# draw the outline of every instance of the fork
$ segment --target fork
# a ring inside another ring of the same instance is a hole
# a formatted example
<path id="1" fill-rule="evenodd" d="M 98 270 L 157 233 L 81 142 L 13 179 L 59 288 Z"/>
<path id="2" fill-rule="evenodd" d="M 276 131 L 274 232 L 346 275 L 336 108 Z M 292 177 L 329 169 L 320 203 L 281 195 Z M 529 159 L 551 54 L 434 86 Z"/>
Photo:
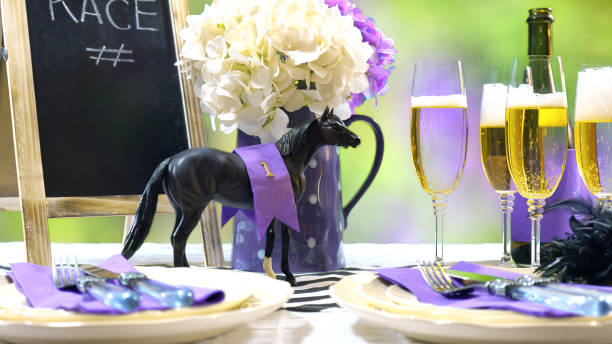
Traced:
<path id="1" fill-rule="evenodd" d="M 582 295 L 569 293 L 558 290 L 543 288 L 536 285 L 537 278 L 520 278 L 513 281 L 498 279 L 484 283 L 477 283 L 466 286 L 457 286 L 439 263 L 417 261 L 418 267 L 425 281 L 430 288 L 448 298 L 456 298 L 470 294 L 478 287 L 484 287 L 490 294 L 505 297 L 514 300 L 521 300 L 540 304 L 552 308 L 586 316 L 603 316 L 608 314 L 610 308 L 605 298 L 589 295 Z"/>
<path id="2" fill-rule="evenodd" d="M 118 311 L 125 313 L 133 311 L 140 304 L 140 295 L 133 291 L 124 287 L 106 283 L 104 279 L 92 276 L 86 276 L 83 272 L 78 263 L 76 256 L 71 259 L 65 257 L 61 257 L 57 259 L 53 256 L 53 263 L 52 272 L 54 284 L 58 289 L 62 289 L 76 287 L 81 293 L 85 293 L 90 295 L 107 306 Z"/>
<path id="3" fill-rule="evenodd" d="M 484 286 L 484 283 L 475 283 L 464 286 L 457 286 L 443 268 L 437 260 L 435 263 L 422 261 L 417 261 L 417 265 L 423 278 L 430 288 L 442 295 L 451 298 L 465 296 L 473 292 L 476 286 Z"/>

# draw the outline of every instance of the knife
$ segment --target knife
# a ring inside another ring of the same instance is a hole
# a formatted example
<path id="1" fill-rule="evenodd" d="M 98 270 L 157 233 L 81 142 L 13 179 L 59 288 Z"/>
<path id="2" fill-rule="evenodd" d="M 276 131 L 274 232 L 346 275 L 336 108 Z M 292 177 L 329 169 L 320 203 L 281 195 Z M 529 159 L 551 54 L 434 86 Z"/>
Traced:
<path id="1" fill-rule="evenodd" d="M 163 306 L 173 308 L 187 307 L 192 305 L 194 300 L 193 291 L 188 288 L 171 286 L 158 281 L 154 281 L 147 278 L 144 274 L 136 272 L 116 273 L 98 266 L 86 264 L 82 264 L 81 267 L 87 274 L 106 279 L 116 279 L 122 284 L 127 286 L 140 293 L 148 295 L 159 301 Z"/>
<path id="2" fill-rule="evenodd" d="M 548 289 L 575 295 L 595 297 L 606 302 L 612 310 L 612 293 L 604 292 L 592 289 L 583 288 L 578 286 L 573 286 L 557 283 L 556 279 L 549 278 L 544 279 L 537 279 L 539 286 Z M 476 273 L 449 269 L 444 270 L 452 277 L 459 279 L 467 285 L 475 283 L 484 283 L 500 279 L 500 277 Z"/>
<path id="3" fill-rule="evenodd" d="M 109 307 L 124 313 L 132 312 L 137 308 L 140 303 L 140 294 L 124 287 L 106 283 L 104 279 L 96 276 L 81 275 L 73 286 L 76 286 L 80 293 L 87 294 Z"/>

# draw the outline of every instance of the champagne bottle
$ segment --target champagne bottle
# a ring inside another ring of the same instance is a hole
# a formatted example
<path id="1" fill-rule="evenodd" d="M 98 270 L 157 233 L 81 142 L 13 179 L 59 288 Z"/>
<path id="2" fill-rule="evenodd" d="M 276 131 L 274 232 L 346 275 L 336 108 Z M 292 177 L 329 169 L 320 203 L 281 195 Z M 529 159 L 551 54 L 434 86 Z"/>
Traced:
<path id="1" fill-rule="evenodd" d="M 535 8 L 529 10 L 529 15 L 527 19 L 528 29 L 528 55 L 533 57 L 552 56 L 553 52 L 552 45 L 552 24 L 554 20 L 551 8 Z M 583 182 L 577 169 L 575 153 L 573 147 L 573 132 L 568 124 L 568 148 L 565 170 L 557 189 L 550 198 L 545 201 L 548 205 L 571 198 L 577 198 L 588 199 L 592 197 Z M 513 260 L 519 264 L 530 264 L 531 247 L 530 242 L 530 223 L 525 199 L 517 195 L 512 216 L 511 253 Z M 572 214 L 566 209 L 555 209 L 542 219 L 542 247 L 554 237 L 564 238 L 572 230 L 569 226 L 569 219 Z M 538 93 L 548 93 L 553 91 L 554 84 L 547 80 L 552 74 L 545 68 L 533 66 L 531 75 L 534 91 Z M 538 130 L 535 128 L 524 128 L 524 130 Z"/>

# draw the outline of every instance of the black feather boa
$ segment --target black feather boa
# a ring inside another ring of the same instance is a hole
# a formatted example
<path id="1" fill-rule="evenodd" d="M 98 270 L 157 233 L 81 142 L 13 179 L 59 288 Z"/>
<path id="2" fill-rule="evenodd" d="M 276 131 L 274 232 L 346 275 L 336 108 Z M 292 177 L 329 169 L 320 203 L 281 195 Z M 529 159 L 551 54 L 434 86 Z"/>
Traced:
<path id="1" fill-rule="evenodd" d="M 545 206 L 545 212 L 553 210 L 561 207 L 569 209 L 575 214 L 569 219 L 572 232 L 566 239 L 553 239 L 550 243 L 542 244 L 541 251 L 541 267 L 535 270 L 545 276 L 554 276 L 565 282 L 596 284 L 612 284 L 612 209 L 607 209 L 593 205 L 590 201 L 576 200 L 569 200 Z"/>

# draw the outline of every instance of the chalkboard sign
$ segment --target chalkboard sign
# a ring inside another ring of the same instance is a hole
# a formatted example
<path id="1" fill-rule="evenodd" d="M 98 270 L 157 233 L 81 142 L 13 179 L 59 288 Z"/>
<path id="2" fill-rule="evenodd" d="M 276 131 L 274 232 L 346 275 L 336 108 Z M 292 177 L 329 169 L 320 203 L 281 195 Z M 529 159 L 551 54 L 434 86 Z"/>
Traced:
<path id="1" fill-rule="evenodd" d="M 154 0 L 102 0 L 44 1 L 27 1 L 27 11 L 45 189 L 47 197 L 78 196 L 129 195 L 140 194 L 156 165 L 169 156 L 188 148 L 188 142 L 179 76 L 175 63 L 177 59 L 174 44 L 174 37 L 168 1 Z"/>
<path id="2" fill-rule="evenodd" d="M 203 117 L 192 84 L 175 66 L 181 41 L 177 33 L 186 26 L 187 0 L 0 0 L 4 43 L 8 53 L 6 64 L 7 84 L 0 83 L 0 104 L 10 99 L 10 124 L 14 133 L 12 147 L 0 146 L 1 163 L 16 166 L 15 172 L 0 168 L 0 175 L 11 181 L 0 186 L 0 211 L 21 211 L 27 261 L 49 266 L 51 257 L 47 218 L 55 217 L 127 215 L 126 224 L 129 229 L 129 215 L 134 214 L 141 192 L 157 164 L 167 157 L 187 148 L 206 146 Z M 205 260 L 207 265 L 223 265 L 223 260 L 215 204 L 210 202 L 201 218 Z M 158 213 L 174 213 L 166 195 L 159 195 Z M 0 116 L 0 125 L 6 122 L 6 116 Z"/>

